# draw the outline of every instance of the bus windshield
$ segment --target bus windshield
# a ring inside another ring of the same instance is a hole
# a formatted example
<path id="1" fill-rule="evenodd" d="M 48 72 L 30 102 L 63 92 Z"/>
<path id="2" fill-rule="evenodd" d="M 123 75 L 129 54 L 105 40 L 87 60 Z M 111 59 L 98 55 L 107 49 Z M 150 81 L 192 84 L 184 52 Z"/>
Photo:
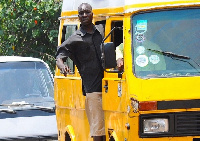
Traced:
<path id="1" fill-rule="evenodd" d="M 132 38 L 133 44 L 132 48 L 133 58 L 133 67 L 134 73 L 137 77 L 141 78 L 170 77 L 198 76 L 200 75 L 200 26 L 200 9 L 177 9 L 179 10 L 159 11 L 154 11 L 146 13 L 142 13 L 138 14 L 132 16 Z"/>

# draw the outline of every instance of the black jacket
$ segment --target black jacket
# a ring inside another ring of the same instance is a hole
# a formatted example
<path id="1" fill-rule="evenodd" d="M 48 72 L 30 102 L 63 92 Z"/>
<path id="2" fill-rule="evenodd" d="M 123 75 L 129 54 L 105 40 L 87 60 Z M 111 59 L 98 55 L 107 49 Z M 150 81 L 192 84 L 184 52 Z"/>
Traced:
<path id="1" fill-rule="evenodd" d="M 58 47 L 58 52 L 57 50 L 56 58 L 61 58 L 65 60 L 68 57 L 73 60 L 77 67 L 82 78 L 84 87 L 86 93 L 97 92 L 101 92 L 102 90 L 102 85 L 103 71 L 101 59 L 101 51 L 100 46 L 102 42 L 104 34 L 104 29 L 102 25 L 96 25 L 98 26 L 94 26 L 94 30 L 93 34 L 86 33 L 82 28 L 78 30 L 71 36 Z"/>

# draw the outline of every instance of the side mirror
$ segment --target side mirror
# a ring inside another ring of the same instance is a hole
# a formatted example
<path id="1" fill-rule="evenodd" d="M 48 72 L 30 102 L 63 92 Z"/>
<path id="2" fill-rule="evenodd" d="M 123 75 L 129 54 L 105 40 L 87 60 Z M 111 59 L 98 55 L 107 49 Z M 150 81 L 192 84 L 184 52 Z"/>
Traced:
<path id="1" fill-rule="evenodd" d="M 105 43 L 101 44 L 105 47 L 103 47 L 104 56 L 102 56 L 103 58 L 102 57 L 103 63 L 103 67 L 104 69 L 115 68 L 116 66 L 116 56 L 115 47 L 113 42 L 107 42 L 109 43 Z"/>
<path id="2" fill-rule="evenodd" d="M 103 39 L 101 47 L 101 51 L 102 55 L 101 56 L 103 69 L 115 68 L 117 66 L 116 61 L 116 54 L 115 49 L 116 49 L 114 44 L 113 42 L 105 43 L 104 42 L 111 34 L 115 29 L 123 29 L 120 27 L 114 27 L 104 39 Z"/>

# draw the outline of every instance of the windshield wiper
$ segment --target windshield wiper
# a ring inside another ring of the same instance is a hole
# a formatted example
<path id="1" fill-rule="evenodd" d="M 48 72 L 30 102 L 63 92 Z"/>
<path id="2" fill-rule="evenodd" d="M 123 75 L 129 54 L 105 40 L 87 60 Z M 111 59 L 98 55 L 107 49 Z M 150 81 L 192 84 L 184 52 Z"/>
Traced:
<path id="1" fill-rule="evenodd" d="M 39 106 L 32 106 L 35 108 L 39 109 L 43 111 L 52 112 L 52 113 L 55 112 L 55 108 L 53 107 Z"/>
<path id="2" fill-rule="evenodd" d="M 162 54 L 170 57 L 174 57 L 190 60 L 188 59 L 192 59 L 188 56 L 186 56 L 177 54 L 170 52 L 163 51 L 150 49 L 146 49 L 148 50 L 159 53 L 163 53 Z"/>
<path id="3" fill-rule="evenodd" d="M 31 104 L 24 102 L 26 101 L 23 101 L 19 102 L 13 102 L 10 104 L 0 104 L 0 106 L 24 106 L 28 105 L 33 106 L 35 104 Z"/>
<path id="4" fill-rule="evenodd" d="M 199 74 L 200 72 L 189 60 L 192 60 L 199 68 L 200 66 L 195 60 L 194 60 L 188 56 L 181 55 L 170 52 L 163 51 L 150 49 L 147 48 L 147 50 L 153 51 L 154 52 L 161 53 L 166 56 L 168 57 L 172 57 L 170 58 L 181 61 L 186 62 L 195 69 L 196 69 Z M 185 59 L 186 60 L 181 60 L 181 59 Z"/>
<path id="5" fill-rule="evenodd" d="M 27 105 L 31 107 L 32 108 L 38 109 L 44 111 L 51 112 L 55 112 L 55 108 L 53 107 L 39 106 L 37 106 L 33 104 L 27 103 L 24 101 L 20 102 L 14 102 L 10 104 L 0 104 L 0 106 L 4 106 L 15 107 L 26 106 Z M 2 110 L 3 113 L 3 110 L 7 110 L 4 112 L 12 112 L 12 109 L 3 109 Z"/>
<path id="6" fill-rule="evenodd" d="M 17 114 L 15 113 L 17 112 L 12 109 L 0 109 L 0 112 L 8 113 L 13 114 Z"/>

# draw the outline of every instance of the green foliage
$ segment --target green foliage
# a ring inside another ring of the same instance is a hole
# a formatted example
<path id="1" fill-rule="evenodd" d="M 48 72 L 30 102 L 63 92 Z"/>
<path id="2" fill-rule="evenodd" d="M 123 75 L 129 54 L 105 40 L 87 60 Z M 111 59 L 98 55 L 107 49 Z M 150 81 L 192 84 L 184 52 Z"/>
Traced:
<path id="1" fill-rule="evenodd" d="M 0 55 L 11 55 L 26 56 L 30 56 L 40 58 L 49 64 L 51 69 L 54 70 L 55 66 L 55 58 L 54 58 L 56 50 L 58 34 L 59 24 L 58 16 L 59 17 L 61 13 L 61 8 L 62 2 L 54 0 L 1 0 L 0 3 L 1 10 L 0 11 Z"/>

